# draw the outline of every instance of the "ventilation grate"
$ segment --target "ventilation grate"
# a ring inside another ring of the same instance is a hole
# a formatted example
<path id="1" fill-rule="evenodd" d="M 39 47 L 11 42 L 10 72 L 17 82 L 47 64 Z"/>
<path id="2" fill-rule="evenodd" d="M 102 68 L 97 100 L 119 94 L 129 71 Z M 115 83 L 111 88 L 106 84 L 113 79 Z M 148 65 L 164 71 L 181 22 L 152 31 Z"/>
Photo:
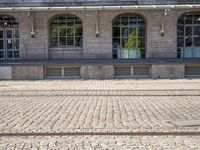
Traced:
<path id="1" fill-rule="evenodd" d="M 62 75 L 62 68 L 46 68 L 46 76 L 49 77 L 61 77 Z"/>
<path id="2" fill-rule="evenodd" d="M 115 76 L 123 77 L 127 77 L 131 76 L 131 67 L 115 67 Z"/>
<path id="3" fill-rule="evenodd" d="M 115 66 L 115 71 L 114 73 L 115 77 L 133 77 L 138 78 L 136 77 L 141 78 L 139 77 L 144 78 L 149 78 L 150 76 L 150 66 L 129 66 L 131 67 L 127 66 L 128 67 L 124 66 L 124 67 L 119 66 Z"/>
<path id="4" fill-rule="evenodd" d="M 200 66 L 185 66 L 185 75 L 187 78 L 187 76 L 189 77 L 192 76 L 190 77 L 195 76 L 193 77 L 197 76 L 200 76 Z"/>
<path id="5" fill-rule="evenodd" d="M 79 78 L 80 76 L 80 67 L 74 67 L 68 66 L 70 67 L 46 67 L 45 70 L 45 74 L 46 72 L 45 77 L 48 78 Z"/>
<path id="6" fill-rule="evenodd" d="M 80 75 L 80 67 L 65 67 L 64 70 L 64 76 L 67 77 L 79 77 Z"/>

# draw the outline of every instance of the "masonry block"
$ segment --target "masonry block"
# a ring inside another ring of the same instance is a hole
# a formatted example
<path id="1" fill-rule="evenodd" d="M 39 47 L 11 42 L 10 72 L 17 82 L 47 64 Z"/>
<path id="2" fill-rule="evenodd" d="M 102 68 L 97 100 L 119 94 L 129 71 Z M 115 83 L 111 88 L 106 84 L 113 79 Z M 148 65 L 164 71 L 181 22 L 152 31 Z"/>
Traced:
<path id="1" fill-rule="evenodd" d="M 12 79 L 21 80 L 35 80 L 44 79 L 43 67 L 42 66 L 36 67 L 38 66 L 13 66 L 12 69 Z"/>
<path id="2" fill-rule="evenodd" d="M 81 78 L 86 79 L 112 79 L 113 77 L 113 66 L 82 66 L 81 69 Z"/>

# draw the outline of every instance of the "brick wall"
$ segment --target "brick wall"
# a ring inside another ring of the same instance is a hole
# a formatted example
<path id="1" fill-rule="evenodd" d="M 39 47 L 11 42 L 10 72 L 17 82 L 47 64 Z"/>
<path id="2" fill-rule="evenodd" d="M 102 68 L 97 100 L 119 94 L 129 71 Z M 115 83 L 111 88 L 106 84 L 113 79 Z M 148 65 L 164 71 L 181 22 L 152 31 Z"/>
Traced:
<path id="1" fill-rule="evenodd" d="M 124 13 L 135 13 L 141 15 L 146 21 L 147 28 L 146 55 L 147 58 L 176 58 L 176 26 L 178 17 L 182 14 L 189 11 L 195 11 L 195 9 L 190 10 L 171 10 L 165 18 L 165 35 L 161 36 L 160 32 L 161 26 L 161 20 L 163 16 L 163 10 L 130 10 L 124 11 L 120 10 L 104 11 L 103 10 L 99 12 L 100 37 L 96 37 L 95 33 L 96 15 L 96 11 L 77 11 L 55 12 L 34 12 L 34 26 L 36 34 L 35 38 L 31 38 L 30 34 L 31 30 L 31 19 L 26 12 L 1 12 L 0 14 L 6 15 L 6 14 L 14 16 L 19 22 L 20 38 L 20 51 L 22 57 L 27 57 L 31 59 L 44 59 L 48 58 L 69 59 L 79 59 L 83 58 L 88 59 L 112 59 L 112 20 L 117 16 Z M 82 19 L 83 23 L 83 48 L 79 49 L 72 52 L 71 49 L 65 48 L 61 50 L 57 50 L 49 48 L 49 23 L 52 17 L 61 14 L 66 14 L 71 14 L 76 15 Z"/>

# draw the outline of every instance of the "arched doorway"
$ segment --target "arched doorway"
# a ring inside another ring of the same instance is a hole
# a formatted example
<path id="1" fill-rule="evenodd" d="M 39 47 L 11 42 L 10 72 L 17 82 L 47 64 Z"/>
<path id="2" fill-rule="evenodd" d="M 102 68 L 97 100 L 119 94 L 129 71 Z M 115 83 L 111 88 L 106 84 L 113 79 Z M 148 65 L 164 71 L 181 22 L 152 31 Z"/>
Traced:
<path id="1" fill-rule="evenodd" d="M 138 15 L 134 14 L 124 14 L 115 18 L 112 23 L 113 31 L 113 58 L 116 59 L 128 59 L 141 58 L 145 58 L 146 40 L 146 25 L 144 19 Z"/>
<path id="2" fill-rule="evenodd" d="M 200 58 L 200 13 L 196 13 L 192 12 L 193 13 L 187 13 L 183 15 L 178 19 L 177 24 L 177 57 L 180 58 Z"/>
<path id="3" fill-rule="evenodd" d="M 18 22 L 14 17 L 5 15 L 0 15 L 0 60 L 4 60 L 15 59 L 20 57 L 19 48 L 19 32 L 18 28 L 19 28 Z"/>

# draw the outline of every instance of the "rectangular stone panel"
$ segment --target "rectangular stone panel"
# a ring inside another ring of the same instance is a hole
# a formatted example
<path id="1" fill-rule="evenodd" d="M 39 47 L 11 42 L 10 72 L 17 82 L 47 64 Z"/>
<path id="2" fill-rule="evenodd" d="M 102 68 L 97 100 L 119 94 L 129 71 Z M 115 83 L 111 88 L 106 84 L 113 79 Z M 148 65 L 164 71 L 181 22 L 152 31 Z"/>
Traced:
<path id="1" fill-rule="evenodd" d="M 43 66 L 13 66 L 12 69 L 12 79 L 21 80 L 36 80 L 43 79 L 44 77 L 43 70 Z"/>
<path id="2" fill-rule="evenodd" d="M 11 66 L 6 67 L 8 66 L 3 66 L 1 67 L 0 68 L 0 79 L 12 79 L 12 72 L 11 69 L 12 71 Z"/>

